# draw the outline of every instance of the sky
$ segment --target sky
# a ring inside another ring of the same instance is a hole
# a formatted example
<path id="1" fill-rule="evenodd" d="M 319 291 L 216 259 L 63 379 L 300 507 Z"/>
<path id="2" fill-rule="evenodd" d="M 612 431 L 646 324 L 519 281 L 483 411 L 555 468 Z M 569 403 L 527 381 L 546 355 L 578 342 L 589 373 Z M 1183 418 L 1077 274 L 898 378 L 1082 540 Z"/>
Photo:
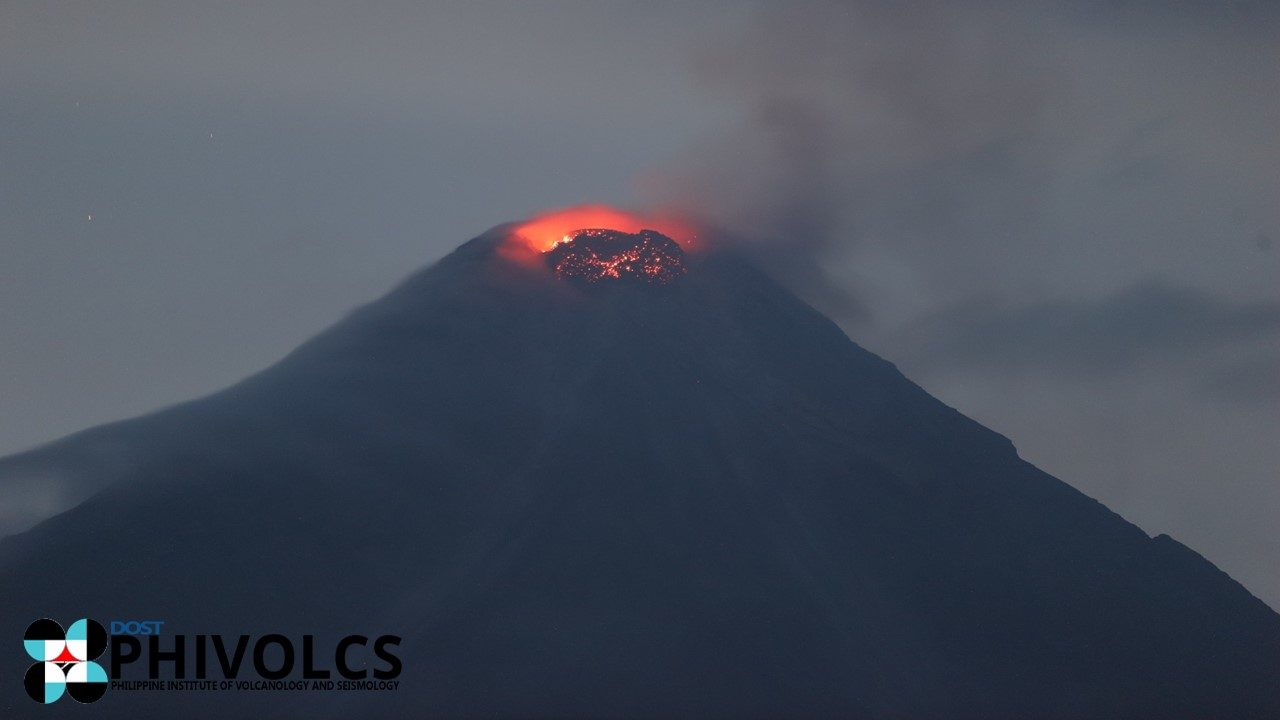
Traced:
<path id="1" fill-rule="evenodd" d="M 1151 534 L 1167 532 L 1205 555 L 1274 607 L 1280 607 L 1280 282 L 1280 5 L 1187 2 L 963 3 L 812 2 L 348 3 L 0 3 L 0 455 L 218 390 L 269 364 L 355 307 L 493 225 L 549 208 L 587 202 L 684 208 L 734 232 L 744 251 L 935 395 L 1014 440 L 1023 457 L 1097 498 Z"/>

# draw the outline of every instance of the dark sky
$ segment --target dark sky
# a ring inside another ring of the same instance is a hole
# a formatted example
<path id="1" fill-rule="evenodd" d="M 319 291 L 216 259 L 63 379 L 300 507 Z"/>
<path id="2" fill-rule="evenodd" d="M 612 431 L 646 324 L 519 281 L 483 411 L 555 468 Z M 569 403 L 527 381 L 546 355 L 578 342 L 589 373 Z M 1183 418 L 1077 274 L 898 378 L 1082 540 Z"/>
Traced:
<path id="1" fill-rule="evenodd" d="M 1280 10 L 1272 4 L 1206 3 L 454 3 L 0 3 L 0 454 L 215 390 L 265 366 L 360 303 L 492 225 L 548 207 L 587 202 L 682 205 L 753 239 L 751 249 L 781 277 L 936 395 L 1013 439 L 1025 457 L 1099 499 L 1152 533 L 1168 532 L 1199 550 L 1276 607 L 1280 604 L 1280 283 Z"/>

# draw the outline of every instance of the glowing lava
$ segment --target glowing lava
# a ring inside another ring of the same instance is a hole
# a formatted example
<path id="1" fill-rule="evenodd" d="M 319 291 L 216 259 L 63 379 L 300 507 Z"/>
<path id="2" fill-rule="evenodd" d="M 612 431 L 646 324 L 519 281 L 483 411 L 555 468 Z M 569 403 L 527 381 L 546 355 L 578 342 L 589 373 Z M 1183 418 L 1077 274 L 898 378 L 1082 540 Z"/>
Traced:
<path id="1" fill-rule="evenodd" d="M 695 233 L 689 223 L 667 215 L 650 213 L 642 214 L 628 212 L 602 205 L 585 205 L 543 213 L 515 227 L 511 236 L 538 253 L 548 252 L 580 231 L 588 229 L 607 229 L 625 233 L 636 234 L 645 229 L 651 229 L 675 241 L 685 250 L 690 250 L 695 240 Z"/>
<path id="2" fill-rule="evenodd" d="M 638 282 L 661 285 L 669 284 L 687 273 L 683 251 L 678 243 L 657 231 L 645 229 L 633 234 L 609 229 L 586 229 L 572 233 L 545 253 L 547 263 L 559 278 L 593 284 L 608 280 Z"/>

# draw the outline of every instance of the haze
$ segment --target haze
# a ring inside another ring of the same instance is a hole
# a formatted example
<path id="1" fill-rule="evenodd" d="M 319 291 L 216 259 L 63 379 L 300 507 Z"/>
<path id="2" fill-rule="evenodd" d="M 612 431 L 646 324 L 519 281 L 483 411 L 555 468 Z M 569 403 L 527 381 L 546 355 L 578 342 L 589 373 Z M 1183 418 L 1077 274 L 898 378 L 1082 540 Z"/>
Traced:
<path id="1" fill-rule="evenodd" d="M 1273 606 L 1280 606 L 1277 402 L 1280 398 L 1280 205 L 1280 10 L 1262 3 L 977 3 L 949 9 L 907 3 L 721 4 L 604 3 L 330 4 L 284 2 L 263 6 L 74 3 L 0 5 L 0 400 L 0 454 L 216 390 L 266 366 L 353 307 L 494 224 L 581 202 L 685 207 L 748 237 L 759 261 L 931 392 L 1014 440 L 1024 456 L 1154 533 L 1167 532 L 1204 554 Z"/>

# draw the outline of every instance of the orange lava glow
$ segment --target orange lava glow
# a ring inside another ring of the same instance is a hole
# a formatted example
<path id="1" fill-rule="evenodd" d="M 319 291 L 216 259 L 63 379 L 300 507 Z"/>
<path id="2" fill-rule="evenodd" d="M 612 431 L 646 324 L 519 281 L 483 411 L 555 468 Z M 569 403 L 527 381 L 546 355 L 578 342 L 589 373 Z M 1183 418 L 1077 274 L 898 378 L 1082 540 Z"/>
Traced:
<path id="1" fill-rule="evenodd" d="M 584 205 L 542 213 L 520 224 L 512 231 L 512 237 L 522 242 L 530 249 L 540 253 L 548 252 L 558 244 L 564 242 L 577 231 L 589 229 L 609 229 L 634 234 L 644 229 L 652 229 L 677 241 L 685 251 L 691 250 L 697 240 L 692 224 L 670 216 L 652 213 L 641 214 L 628 212 L 603 205 Z"/>

